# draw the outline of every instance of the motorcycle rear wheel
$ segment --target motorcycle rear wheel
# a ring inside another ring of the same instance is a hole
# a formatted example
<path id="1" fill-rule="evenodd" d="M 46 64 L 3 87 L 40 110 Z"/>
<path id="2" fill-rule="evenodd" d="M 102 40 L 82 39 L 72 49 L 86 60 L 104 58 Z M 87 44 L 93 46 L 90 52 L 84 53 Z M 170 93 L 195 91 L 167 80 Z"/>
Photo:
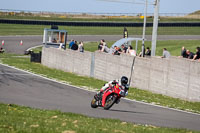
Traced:
<path id="1" fill-rule="evenodd" d="M 95 98 L 91 101 L 91 107 L 93 108 L 97 108 L 99 106 L 96 104 L 97 102 Z"/>
<path id="2" fill-rule="evenodd" d="M 105 102 L 104 108 L 105 110 L 109 110 L 113 105 L 116 101 L 117 97 L 114 95 L 109 95 L 106 99 L 106 104 Z"/>

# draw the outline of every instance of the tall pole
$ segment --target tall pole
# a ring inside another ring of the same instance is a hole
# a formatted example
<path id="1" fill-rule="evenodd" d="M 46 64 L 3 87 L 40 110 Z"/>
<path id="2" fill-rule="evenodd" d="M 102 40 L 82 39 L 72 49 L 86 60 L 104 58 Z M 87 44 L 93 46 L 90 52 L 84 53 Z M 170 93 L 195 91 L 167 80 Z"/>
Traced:
<path id="1" fill-rule="evenodd" d="M 145 4 L 144 15 L 144 19 L 143 30 L 142 43 L 142 57 L 144 57 L 144 54 L 145 50 L 144 52 L 145 46 L 144 44 L 145 38 L 146 24 L 146 22 L 147 10 L 148 0 L 146 0 Z"/>
<path id="2" fill-rule="evenodd" d="M 156 0 L 155 3 L 154 19 L 153 27 L 152 36 L 152 45 L 151 52 L 151 56 L 155 56 L 156 49 L 157 35 L 158 24 L 159 16 L 159 10 L 160 0 Z"/>

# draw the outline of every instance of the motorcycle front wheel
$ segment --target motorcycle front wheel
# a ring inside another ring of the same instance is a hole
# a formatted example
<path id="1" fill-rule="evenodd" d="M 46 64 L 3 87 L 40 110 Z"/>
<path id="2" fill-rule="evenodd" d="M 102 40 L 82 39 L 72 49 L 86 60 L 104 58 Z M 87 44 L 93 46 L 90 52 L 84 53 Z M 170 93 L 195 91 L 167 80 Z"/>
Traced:
<path id="1" fill-rule="evenodd" d="M 116 101 L 117 97 L 114 95 L 109 95 L 106 99 L 106 101 L 104 107 L 105 110 L 109 110 L 113 105 Z"/>
<path id="2" fill-rule="evenodd" d="M 99 106 L 96 104 L 97 102 L 95 98 L 91 101 L 91 107 L 93 108 L 97 108 Z"/>

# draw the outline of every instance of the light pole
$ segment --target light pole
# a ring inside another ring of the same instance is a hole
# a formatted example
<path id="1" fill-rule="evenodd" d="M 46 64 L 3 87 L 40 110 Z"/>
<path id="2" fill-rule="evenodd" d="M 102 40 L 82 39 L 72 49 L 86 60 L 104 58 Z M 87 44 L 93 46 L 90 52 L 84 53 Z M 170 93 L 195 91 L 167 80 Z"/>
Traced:
<path id="1" fill-rule="evenodd" d="M 146 24 L 147 8 L 148 2 L 148 0 L 146 0 L 145 4 L 144 13 L 144 19 L 143 30 L 142 43 L 142 57 L 144 57 L 144 54 L 145 50 L 144 52 L 145 46 L 144 44 L 145 38 Z"/>
<path id="2" fill-rule="evenodd" d="M 152 36 L 152 45 L 151 52 L 151 56 L 155 56 L 156 49 L 157 35 L 158 24 L 159 16 L 159 10 L 160 0 L 156 0 L 155 3 L 154 19 L 153 27 Z"/>
<path id="3" fill-rule="evenodd" d="M 143 28 L 142 43 L 142 58 L 144 55 L 145 50 L 144 52 L 145 47 L 145 43 L 144 45 L 145 39 L 146 26 L 146 22 L 147 12 L 148 0 L 144 0 L 147 2 L 144 3 L 142 2 L 143 3 L 137 2 L 124 1 L 120 0 L 97 0 L 100 1 L 114 2 L 119 3 L 127 3 L 136 4 L 140 4 L 144 5 L 145 3 L 144 13 L 144 21 Z M 156 3 L 160 3 L 158 2 L 157 1 L 159 0 L 156 0 L 156 2 Z M 155 5 L 151 3 L 150 5 Z M 155 16 L 154 19 L 155 21 Z"/>

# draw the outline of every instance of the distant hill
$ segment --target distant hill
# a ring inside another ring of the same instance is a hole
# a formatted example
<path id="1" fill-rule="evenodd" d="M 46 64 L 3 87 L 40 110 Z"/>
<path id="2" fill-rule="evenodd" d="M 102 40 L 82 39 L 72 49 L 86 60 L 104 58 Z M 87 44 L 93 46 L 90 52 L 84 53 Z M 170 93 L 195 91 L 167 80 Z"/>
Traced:
<path id="1" fill-rule="evenodd" d="M 200 19 L 200 10 L 199 10 L 197 11 L 196 11 L 185 16 L 185 18 L 198 19 Z"/>
<path id="2" fill-rule="evenodd" d="M 188 14 L 191 15 L 200 15 L 200 10 L 199 10 L 197 11 L 196 11 L 192 13 Z"/>

